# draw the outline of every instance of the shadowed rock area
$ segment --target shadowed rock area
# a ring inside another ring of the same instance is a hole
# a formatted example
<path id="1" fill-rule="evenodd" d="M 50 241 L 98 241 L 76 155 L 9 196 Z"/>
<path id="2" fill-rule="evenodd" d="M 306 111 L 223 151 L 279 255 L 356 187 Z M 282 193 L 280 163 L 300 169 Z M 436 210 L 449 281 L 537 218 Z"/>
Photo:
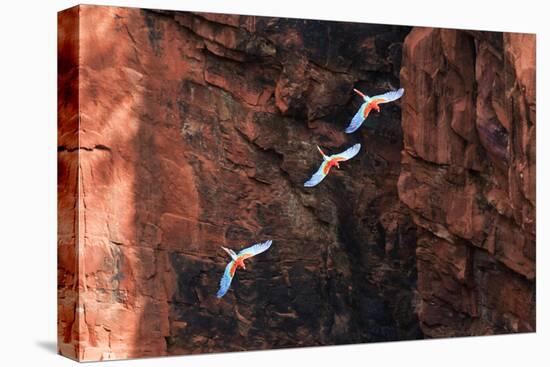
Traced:
<path id="1" fill-rule="evenodd" d="M 405 38 L 401 85 L 408 91 L 403 98 L 402 117 L 404 144 L 401 174 L 398 185 L 400 198 L 410 209 L 417 228 L 418 290 L 420 294 L 419 315 L 425 336 L 436 337 L 535 331 L 535 120 L 535 35 L 416 28 Z"/>
<path id="2" fill-rule="evenodd" d="M 534 54 L 519 46 L 522 36 L 377 25 L 276 18 L 146 10 L 110 7 L 82 6 L 68 10 L 60 24 L 60 62 L 59 215 L 60 227 L 58 348 L 62 354 L 82 360 L 90 360 L 384 341 L 534 330 L 535 127 L 534 104 Z M 247 271 L 239 270 L 227 295 L 221 299 L 214 297 L 228 257 L 221 244 L 236 250 L 272 238 L 272 249 L 247 262 Z M 361 102 L 352 87 L 373 95 L 401 86 L 406 89 L 404 100 L 384 105 L 380 114 L 373 112 L 360 130 L 352 135 L 342 133 Z M 317 188 L 302 187 L 321 162 L 316 144 L 332 155 L 356 143 L 363 144 L 359 155 L 332 172 Z"/>

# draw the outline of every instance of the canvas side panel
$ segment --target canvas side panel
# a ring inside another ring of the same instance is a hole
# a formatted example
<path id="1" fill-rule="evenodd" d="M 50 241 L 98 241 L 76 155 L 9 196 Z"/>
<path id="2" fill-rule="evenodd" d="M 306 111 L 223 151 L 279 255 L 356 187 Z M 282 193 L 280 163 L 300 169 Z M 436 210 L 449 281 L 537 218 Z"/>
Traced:
<path id="1" fill-rule="evenodd" d="M 419 304 L 419 316 L 424 334 L 429 337 L 461 336 L 535 331 L 535 266 L 536 262 L 535 212 L 535 35 L 424 28 L 414 28 L 404 41 L 401 83 L 407 92 L 403 98 L 402 123 L 404 135 L 404 148 L 398 188 L 400 198 L 411 210 L 418 228 L 417 257 Z"/>
<path id="2" fill-rule="evenodd" d="M 87 361 L 165 355 L 165 339 L 158 330 L 158 325 L 145 325 L 142 313 L 148 312 L 153 323 L 160 319 L 157 312 L 146 306 L 152 291 L 146 287 L 146 281 L 154 272 L 153 252 L 139 243 L 140 231 L 146 230 L 136 226 L 136 182 L 140 180 L 135 170 L 139 163 L 136 138 L 140 124 L 144 90 L 141 44 L 148 44 L 146 25 L 140 10 L 136 9 L 81 5 L 80 26 L 80 155 L 82 202 L 82 288 L 81 299 L 84 318 L 82 324 L 84 331 L 81 335 L 82 359 Z M 163 289 L 160 283 L 157 289 Z"/>
<path id="3" fill-rule="evenodd" d="M 78 136 L 79 122 L 79 7 L 74 7 L 58 13 L 58 264 L 58 351 L 61 355 L 78 360 L 79 318 L 77 313 L 78 297 L 78 290 L 77 283 L 79 264 L 77 253 L 79 235 L 78 214 L 79 210 L 78 193 L 79 157 L 79 140 Z"/>

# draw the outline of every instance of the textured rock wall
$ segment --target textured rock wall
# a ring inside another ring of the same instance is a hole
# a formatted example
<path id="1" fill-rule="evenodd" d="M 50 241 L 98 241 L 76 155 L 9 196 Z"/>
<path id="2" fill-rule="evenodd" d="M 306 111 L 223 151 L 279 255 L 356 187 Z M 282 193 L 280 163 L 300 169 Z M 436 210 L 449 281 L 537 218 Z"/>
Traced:
<path id="1" fill-rule="evenodd" d="M 418 289 L 420 295 L 419 316 L 425 336 L 475 335 L 535 330 L 535 35 L 529 35 L 416 28 L 407 36 L 403 50 L 402 85 L 406 90 L 402 106 L 404 145 L 401 174 L 398 185 L 400 198 L 410 209 L 418 229 L 417 257 Z"/>
<path id="2" fill-rule="evenodd" d="M 60 261 L 60 296 L 80 321 L 77 325 L 62 317 L 59 328 L 61 353 L 71 350 L 83 360 L 407 339 L 423 337 L 416 317 L 415 226 L 396 193 L 402 146 L 399 103 L 388 105 L 382 114 L 370 117 L 376 129 L 367 127 L 350 137 L 341 132 L 361 102 L 352 92 L 354 85 L 374 93 L 398 87 L 402 42 L 410 28 L 253 17 L 80 6 L 79 68 L 80 126 L 78 147 L 60 140 L 61 156 L 78 157 L 79 173 L 60 166 L 61 186 L 67 177 L 81 185 L 79 274 L 74 274 L 74 257 Z M 214 297 L 228 256 L 219 248 L 223 243 L 236 249 L 269 237 L 275 241 L 271 249 L 239 271 L 228 294 L 221 301 Z M 314 189 L 305 189 L 302 184 L 320 164 L 316 143 L 333 153 L 359 141 L 364 145 L 361 154 Z M 79 290 L 78 302 L 68 296 Z"/>
<path id="3" fill-rule="evenodd" d="M 374 25 L 87 6 L 79 6 L 60 15 L 59 50 L 59 353 L 85 360 L 322 345 L 535 330 L 535 128 L 534 37 L 528 36 Z M 236 249 L 267 238 L 275 240 L 272 248 L 239 270 L 228 294 L 220 301 L 214 296 L 228 256 L 219 248 L 222 243 Z M 351 89 L 357 87 L 373 94 L 401 86 L 407 90 L 402 101 L 384 105 L 380 114 L 373 113 L 358 133 L 346 136 L 342 131 L 361 103 Z M 316 143 L 332 153 L 360 141 L 362 152 L 312 190 L 301 186 L 321 162 Z"/>
<path id="4" fill-rule="evenodd" d="M 78 108 L 79 103 L 78 84 L 78 8 L 72 8 L 63 12 L 58 19 L 58 170 L 58 322 L 58 349 L 62 354 L 72 358 L 78 358 L 73 337 L 78 334 L 81 319 L 76 311 L 78 304 L 77 272 L 79 268 L 77 252 L 80 236 L 78 216 L 80 203 L 78 199 L 78 162 L 78 123 L 79 119 Z"/>

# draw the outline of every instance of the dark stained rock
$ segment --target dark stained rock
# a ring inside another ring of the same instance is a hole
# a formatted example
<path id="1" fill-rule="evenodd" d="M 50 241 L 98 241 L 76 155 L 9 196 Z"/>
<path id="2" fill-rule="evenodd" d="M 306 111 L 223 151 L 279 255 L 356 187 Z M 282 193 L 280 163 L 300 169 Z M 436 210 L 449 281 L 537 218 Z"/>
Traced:
<path id="1" fill-rule="evenodd" d="M 93 6 L 84 5 L 69 10 L 60 17 L 59 50 L 59 301 L 59 351 L 79 360 L 107 359 L 413 339 L 438 336 L 473 335 L 534 330 L 535 190 L 534 40 L 528 36 L 362 24 Z M 220 248 L 221 244 L 236 249 L 267 238 L 275 242 L 270 250 L 248 262 L 246 271 L 239 270 L 227 295 L 219 300 L 215 296 L 228 257 Z M 350 136 L 342 132 L 362 101 L 351 90 L 356 87 L 372 95 L 401 86 L 406 88 L 404 99 L 384 106 L 380 114 L 373 113 L 360 131 Z M 361 154 L 333 171 L 320 186 L 308 190 L 302 185 L 321 163 L 316 144 L 331 154 L 361 142 Z"/>
<path id="2" fill-rule="evenodd" d="M 60 147 L 60 181 L 80 182 L 83 191 L 80 222 L 86 240 L 80 256 L 79 303 L 86 315 L 75 328 L 70 306 L 75 302 L 69 287 L 75 279 L 74 256 L 70 251 L 60 257 L 60 281 L 67 284 L 60 292 L 60 335 L 63 354 L 70 348 L 83 360 L 306 346 L 418 338 L 422 337 L 415 311 L 415 227 L 396 191 L 402 145 L 398 104 L 376 118 L 377 128 L 350 137 L 341 132 L 361 102 L 351 92 L 356 84 L 376 92 L 398 86 L 401 44 L 409 28 L 401 27 L 102 7 L 80 6 L 80 170 L 70 167 L 68 143 Z M 215 296 L 227 258 L 220 244 L 237 249 L 269 237 L 274 240 L 273 248 L 248 263 L 247 271 L 239 270 L 228 294 L 219 301 Z M 305 189 L 302 184 L 320 164 L 316 143 L 332 153 L 362 141 L 362 155 L 344 165 L 316 189 Z M 75 195 L 63 190 L 60 208 L 71 205 Z M 67 227 L 67 244 L 75 238 Z"/>
<path id="3" fill-rule="evenodd" d="M 436 337 L 535 331 L 535 95 L 535 35 L 526 35 L 416 28 L 405 39 L 401 80 L 406 92 L 403 101 L 403 119 L 404 149 L 398 186 L 400 199 L 411 209 L 418 231 L 417 254 L 418 289 L 421 300 L 418 314 L 425 336 Z"/>

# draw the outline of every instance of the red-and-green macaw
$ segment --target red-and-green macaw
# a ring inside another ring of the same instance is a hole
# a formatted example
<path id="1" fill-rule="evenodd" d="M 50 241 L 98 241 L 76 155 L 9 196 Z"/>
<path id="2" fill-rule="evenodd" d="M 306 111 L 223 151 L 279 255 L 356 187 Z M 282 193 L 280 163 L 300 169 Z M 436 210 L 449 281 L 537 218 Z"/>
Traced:
<path id="1" fill-rule="evenodd" d="M 357 155 L 362 145 L 358 143 L 349 148 L 342 153 L 336 154 L 329 156 L 325 155 L 323 151 L 318 146 L 317 148 L 323 157 L 323 162 L 317 172 L 307 181 L 304 184 L 305 187 L 311 187 L 315 186 L 321 182 L 328 174 L 331 168 L 335 166 L 340 169 L 339 162 L 346 161 L 352 158 Z"/>
<path id="2" fill-rule="evenodd" d="M 396 100 L 400 98 L 404 93 L 404 89 L 400 87 L 400 89 L 392 91 L 387 92 L 383 94 L 371 97 L 368 96 L 356 89 L 352 89 L 365 100 L 364 102 L 354 116 L 348 127 L 344 131 L 349 134 L 354 132 L 361 126 L 364 121 L 368 116 L 371 110 L 375 110 L 380 113 L 379 103 L 380 104 L 391 102 Z"/>
<path id="3" fill-rule="evenodd" d="M 217 293 L 217 297 L 220 298 L 224 296 L 227 292 L 229 288 L 236 271 L 239 267 L 246 269 L 245 263 L 244 262 L 245 260 L 263 252 L 270 248 L 273 240 L 268 240 L 267 242 L 255 244 L 249 247 L 242 250 L 237 254 L 231 249 L 222 246 L 222 249 L 230 255 L 232 259 L 227 265 L 225 269 L 224 273 L 220 281 L 220 287 Z"/>

